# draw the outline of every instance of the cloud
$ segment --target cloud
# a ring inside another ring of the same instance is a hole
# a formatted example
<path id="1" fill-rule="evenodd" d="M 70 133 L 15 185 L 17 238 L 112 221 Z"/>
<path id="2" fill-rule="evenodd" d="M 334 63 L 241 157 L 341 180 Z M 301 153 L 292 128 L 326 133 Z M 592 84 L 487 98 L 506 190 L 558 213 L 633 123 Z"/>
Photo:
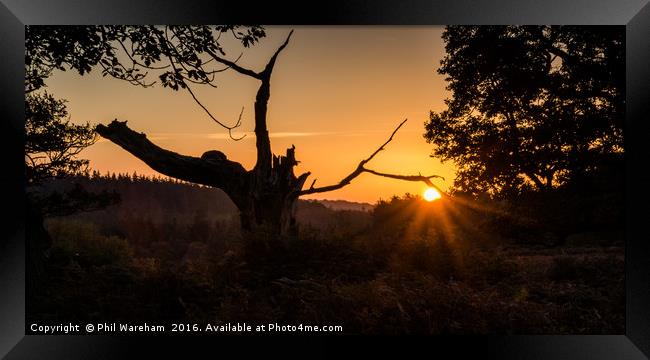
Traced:
<path id="1" fill-rule="evenodd" d="M 151 136 L 147 136 L 147 139 L 151 141 L 155 141 L 168 140 L 173 138 L 175 134 L 167 134 L 163 135 L 153 134 Z M 98 143 L 102 143 L 111 142 L 107 139 L 102 137 L 98 137 L 100 138 L 95 142 Z"/>
<path id="2" fill-rule="evenodd" d="M 336 134 L 331 132 L 272 132 L 268 134 L 270 138 L 286 138 L 307 137 L 322 136 Z M 203 137 L 211 139 L 231 139 L 227 133 L 213 133 L 211 134 L 196 134 L 197 137 Z M 254 132 L 246 132 L 246 138 L 255 138 Z M 235 132 L 233 134 L 234 137 L 239 137 L 244 134 Z"/>
<path id="3" fill-rule="evenodd" d="M 276 139 L 285 138 L 295 138 L 307 137 L 330 136 L 359 137 L 382 133 L 386 133 L 385 131 L 375 130 L 369 130 L 365 131 L 333 132 L 270 132 L 269 136 Z M 229 140 L 230 138 L 227 133 L 153 133 L 147 135 L 147 138 L 152 141 L 178 140 L 181 139 L 194 139 Z M 245 134 L 247 136 L 243 139 L 255 139 L 255 135 L 254 132 L 240 132 L 234 131 L 233 136 L 237 138 Z M 101 143 L 109 141 L 101 137 L 97 142 Z M 400 131 L 407 133 L 414 132 L 414 130 L 407 130 L 409 129 Z"/>

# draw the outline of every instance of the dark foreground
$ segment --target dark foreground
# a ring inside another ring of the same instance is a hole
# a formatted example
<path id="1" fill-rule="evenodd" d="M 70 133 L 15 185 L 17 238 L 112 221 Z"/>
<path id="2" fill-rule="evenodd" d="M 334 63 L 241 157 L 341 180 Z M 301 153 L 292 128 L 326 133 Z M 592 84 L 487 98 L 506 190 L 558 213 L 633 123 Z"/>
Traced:
<path id="1" fill-rule="evenodd" d="M 181 205 L 176 216 L 129 211 L 129 196 L 121 204 L 96 215 L 78 215 L 47 219 L 46 226 L 53 239 L 43 283 L 30 299 L 27 323 L 103 322 L 132 323 L 178 323 L 224 325 L 229 323 L 307 325 L 341 325 L 344 333 L 383 334 L 618 334 L 625 332 L 624 249 L 618 232 L 605 229 L 561 235 L 546 231 L 525 231 L 513 224 L 504 235 L 503 214 L 487 222 L 485 212 L 442 203 L 427 204 L 416 198 L 395 199 L 379 204 L 372 212 L 331 210 L 318 203 L 303 203 L 300 209 L 301 239 L 281 247 L 260 233 L 243 239 L 227 209 L 219 216 L 210 216 L 203 210 L 189 216 Z"/>

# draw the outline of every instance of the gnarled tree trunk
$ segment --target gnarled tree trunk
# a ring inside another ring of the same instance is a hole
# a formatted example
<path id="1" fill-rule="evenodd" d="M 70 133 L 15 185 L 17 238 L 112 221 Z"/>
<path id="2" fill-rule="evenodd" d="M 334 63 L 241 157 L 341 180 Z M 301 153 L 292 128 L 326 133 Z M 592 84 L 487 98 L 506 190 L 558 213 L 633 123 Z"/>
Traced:
<path id="1" fill-rule="evenodd" d="M 240 211 L 240 217 L 242 229 L 247 230 L 254 230 L 258 228 L 263 228 L 273 234 L 277 234 L 282 238 L 289 238 L 297 236 L 297 226 L 295 218 L 295 205 L 305 180 L 306 176 L 298 178 L 293 174 L 293 167 L 297 164 L 294 154 L 294 148 L 287 149 L 286 156 L 273 156 L 272 167 L 268 173 L 261 173 L 254 169 L 248 173 L 249 191 L 236 199 L 235 203 Z"/>
<path id="2" fill-rule="evenodd" d="M 293 169 L 296 164 L 294 148 L 287 149 L 286 156 L 273 156 L 271 166 L 263 172 L 257 167 L 249 171 L 245 170 L 241 164 L 228 160 L 224 154 L 215 150 L 204 153 L 201 158 L 182 155 L 160 148 L 147 139 L 146 135 L 133 131 L 123 122 L 115 120 L 107 126 L 98 125 L 96 129 L 99 134 L 115 143 L 139 158 L 156 171 L 178 179 L 222 189 L 231 199 L 239 210 L 242 229 L 253 231 L 259 228 L 263 228 L 282 237 L 287 237 L 296 233 L 295 204 L 307 176 L 295 177 Z"/>

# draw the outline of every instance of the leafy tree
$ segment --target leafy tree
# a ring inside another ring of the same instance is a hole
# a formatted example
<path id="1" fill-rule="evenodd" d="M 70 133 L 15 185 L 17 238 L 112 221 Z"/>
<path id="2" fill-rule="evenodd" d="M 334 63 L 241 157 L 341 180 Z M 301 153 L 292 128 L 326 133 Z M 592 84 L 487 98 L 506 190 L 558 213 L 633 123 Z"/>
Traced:
<path id="1" fill-rule="evenodd" d="M 69 122 L 65 101 L 56 99 L 48 93 L 39 94 L 33 93 L 27 95 L 25 111 L 26 120 L 25 124 L 26 134 L 25 146 L 26 160 L 26 170 L 28 186 L 40 184 L 45 179 L 81 172 L 87 168 L 88 161 L 76 158 L 80 151 L 94 143 L 96 139 L 96 135 L 90 125 L 76 125 Z"/>
<path id="2" fill-rule="evenodd" d="M 75 212 L 95 210 L 115 203 L 119 198 L 117 194 L 113 192 L 90 193 L 79 184 L 73 184 L 71 188 L 53 190 L 44 185 L 51 179 L 69 177 L 87 172 L 88 160 L 76 158 L 78 154 L 96 141 L 97 136 L 90 124 L 78 125 L 70 123 L 64 99 L 60 100 L 47 93 L 32 92 L 26 94 L 25 107 L 25 170 L 27 185 L 27 192 L 29 204 L 33 211 L 39 214 L 34 216 L 55 216 L 68 215 Z"/>
<path id="3" fill-rule="evenodd" d="M 25 93 L 30 93 L 46 86 L 45 81 L 55 70 L 63 71 L 74 70 L 83 76 L 97 66 L 101 66 L 103 75 L 109 75 L 138 85 L 149 86 L 153 84 L 144 80 L 147 75 L 147 70 L 161 69 L 150 65 L 161 60 L 161 56 L 173 56 L 176 64 L 181 68 L 177 71 L 171 66 L 160 76 L 164 83 L 173 88 L 177 89 L 183 79 L 190 81 L 204 82 L 213 78 L 215 72 L 205 71 L 194 51 L 207 51 L 226 55 L 218 41 L 222 33 L 231 32 L 246 48 L 265 36 L 263 29 L 257 26 L 247 27 L 232 25 L 226 25 L 213 27 L 205 26 L 182 27 L 189 32 L 176 34 L 173 36 L 183 43 L 183 47 L 177 49 L 166 46 L 168 33 L 167 27 L 145 26 L 34 26 L 27 25 L 25 32 L 25 44 L 26 48 L 25 61 L 26 74 L 25 83 Z M 129 60 L 126 66 L 120 56 L 128 56 Z M 213 31 L 217 32 L 220 36 L 213 36 Z"/>
<path id="4" fill-rule="evenodd" d="M 541 190 L 581 181 L 614 165 L 620 167 L 623 152 L 624 92 L 624 29 L 620 27 L 536 26 L 448 26 L 443 34 L 447 53 L 437 72 L 446 76 L 452 96 L 445 101 L 447 109 L 441 112 L 431 112 L 424 137 L 435 146 L 432 156 L 456 163 L 458 170 L 454 186 L 456 190 L 476 195 L 484 193 L 495 196 L 513 195 L 528 190 Z"/>
<path id="5" fill-rule="evenodd" d="M 94 143 L 97 137 L 91 125 L 75 125 L 70 122 L 65 102 L 41 90 L 45 87 L 45 80 L 55 70 L 74 69 L 83 74 L 99 61 L 107 45 L 94 32 L 80 31 L 81 27 L 40 27 L 26 26 L 25 75 L 25 177 L 27 188 L 26 236 L 28 251 L 29 293 L 33 293 L 43 279 L 44 266 L 51 240 L 43 225 L 43 216 L 66 215 L 80 211 L 98 209 L 114 203 L 118 200 L 117 194 L 112 192 L 90 193 L 77 183 L 69 189 L 50 190 L 43 186 L 48 180 L 77 174 L 87 170 L 88 161 L 76 158 L 81 150 Z"/>
<path id="6" fill-rule="evenodd" d="M 97 136 L 90 124 L 76 125 L 70 122 L 65 100 L 58 99 L 43 90 L 47 78 L 55 71 L 75 70 L 83 75 L 88 72 L 101 61 L 114 61 L 111 47 L 107 41 L 107 36 L 97 31 L 95 26 L 26 26 L 25 33 L 25 155 L 26 179 L 28 187 L 35 188 L 48 179 L 75 175 L 87 171 L 88 161 L 76 157 L 82 150 L 96 142 Z M 70 193 L 80 195 L 84 192 L 77 188 Z M 44 194 L 40 194 L 42 200 L 53 203 L 43 199 Z M 61 199 L 62 194 L 54 196 Z"/>
<path id="7" fill-rule="evenodd" d="M 82 75 L 90 71 L 107 51 L 107 43 L 103 41 L 99 33 L 90 30 L 94 27 L 80 26 L 25 26 L 25 69 L 26 73 L 25 82 L 25 93 L 28 94 L 44 87 L 46 79 L 56 70 L 64 71 L 68 69 L 75 69 Z"/>

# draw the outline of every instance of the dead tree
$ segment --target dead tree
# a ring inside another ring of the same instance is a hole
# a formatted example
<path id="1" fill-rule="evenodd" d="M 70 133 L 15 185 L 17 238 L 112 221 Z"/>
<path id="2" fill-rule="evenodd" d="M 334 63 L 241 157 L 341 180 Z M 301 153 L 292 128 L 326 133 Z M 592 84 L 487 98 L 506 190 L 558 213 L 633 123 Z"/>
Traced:
<path id="1" fill-rule="evenodd" d="M 296 176 L 293 169 L 297 164 L 294 145 L 283 155 L 272 155 L 267 122 L 267 108 L 270 96 L 270 82 L 273 69 L 279 55 L 290 41 L 293 30 L 272 56 L 264 68 L 258 72 L 241 66 L 214 53 L 210 53 L 212 59 L 241 74 L 255 79 L 260 82 L 255 101 L 254 112 L 257 159 L 255 166 L 248 170 L 238 163 L 230 160 L 221 152 L 213 150 L 207 152 L 200 158 L 182 155 L 161 148 L 149 141 L 145 134 L 135 132 L 128 127 L 125 121 L 115 120 L 107 125 L 97 125 L 96 130 L 100 135 L 118 145 L 144 162 L 156 171 L 174 178 L 221 189 L 229 196 L 239 210 L 242 230 L 248 231 L 263 229 L 280 238 L 294 237 L 297 233 L 295 214 L 296 200 L 302 195 L 326 192 L 342 188 L 364 172 L 390 178 L 409 181 L 421 181 L 430 186 L 436 187 L 430 180 L 440 176 L 400 175 L 384 173 L 367 168 L 366 164 L 374 158 L 393 138 L 395 134 L 407 120 L 401 122 L 386 141 L 368 157 L 360 162 L 354 170 L 337 184 L 315 188 L 315 179 L 308 188 L 303 188 L 310 172 Z M 195 97 L 187 86 L 189 92 L 212 118 L 230 131 L 241 123 L 241 115 L 236 125 L 229 127 L 216 120 Z"/>

